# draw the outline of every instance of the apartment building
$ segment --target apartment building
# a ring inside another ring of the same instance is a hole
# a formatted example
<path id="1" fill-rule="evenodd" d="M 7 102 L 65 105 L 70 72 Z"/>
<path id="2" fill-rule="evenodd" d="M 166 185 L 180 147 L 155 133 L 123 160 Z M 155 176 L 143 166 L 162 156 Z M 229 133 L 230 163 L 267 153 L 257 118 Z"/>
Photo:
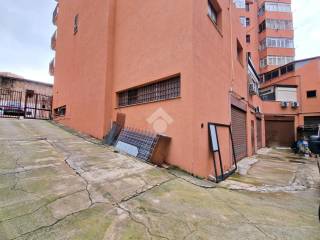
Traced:
<path id="1" fill-rule="evenodd" d="M 293 21 L 291 6 L 291 0 L 252 0 L 248 1 L 237 1 L 239 9 L 242 9 L 240 20 L 243 26 L 246 30 L 246 39 L 248 54 L 252 59 L 256 68 L 259 73 L 264 73 L 283 65 L 287 64 L 295 60 L 294 38 Z"/>
<path id="2" fill-rule="evenodd" d="M 258 71 L 254 70 L 254 63 L 246 59 L 246 34 L 239 20 L 239 10 L 233 1 L 215 0 L 163 0 L 155 1 L 97 0 L 88 2 L 84 0 L 59 0 L 53 16 L 53 23 L 58 27 L 52 38 L 52 46 L 56 51 L 56 55 L 50 66 L 51 72 L 55 77 L 53 106 L 55 113 L 55 120 L 70 127 L 102 139 L 111 130 L 111 123 L 115 120 L 118 113 L 125 115 L 127 126 L 150 131 L 158 131 L 171 138 L 170 148 L 165 162 L 179 167 L 193 174 L 204 177 L 219 177 L 215 169 L 222 168 L 226 173 L 234 170 L 234 157 L 238 160 L 253 153 L 264 144 L 264 121 L 262 111 L 262 101 L 258 95 L 259 81 Z M 216 123 L 220 146 L 219 153 L 210 151 L 209 128 L 208 123 Z M 232 135 L 227 128 L 231 125 Z"/>
<path id="3" fill-rule="evenodd" d="M 286 146 L 291 146 L 292 142 L 298 137 L 299 131 L 304 128 L 311 129 L 311 134 L 314 127 L 314 134 L 317 134 L 317 129 L 320 124 L 320 99 L 319 95 L 320 89 L 320 57 L 313 57 L 315 58 L 304 59 L 296 61 L 262 74 L 260 79 L 261 85 L 260 93 L 261 97 L 264 101 L 263 106 L 265 118 L 266 132 L 266 145 L 271 146 L 279 145 Z"/>

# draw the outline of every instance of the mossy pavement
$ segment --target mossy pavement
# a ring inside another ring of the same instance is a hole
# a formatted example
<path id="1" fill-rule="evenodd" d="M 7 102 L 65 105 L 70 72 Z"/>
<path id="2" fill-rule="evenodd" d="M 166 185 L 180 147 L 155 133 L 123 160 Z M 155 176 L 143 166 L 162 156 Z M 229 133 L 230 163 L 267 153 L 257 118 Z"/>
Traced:
<path id="1" fill-rule="evenodd" d="M 101 145 L 98 141 L 66 130 L 47 121 L 32 120 L 0 119 L 0 240 L 72 240 L 161 239 L 294 239 L 320 239 L 320 226 L 317 214 L 319 202 L 319 179 L 315 161 L 302 160 L 306 163 L 290 162 L 293 154 L 273 150 L 267 154 L 257 155 L 259 161 L 253 165 L 246 176 L 236 175 L 214 188 L 197 186 L 197 181 L 188 181 L 169 171 L 155 167 L 130 157 L 114 152 L 112 148 Z"/>

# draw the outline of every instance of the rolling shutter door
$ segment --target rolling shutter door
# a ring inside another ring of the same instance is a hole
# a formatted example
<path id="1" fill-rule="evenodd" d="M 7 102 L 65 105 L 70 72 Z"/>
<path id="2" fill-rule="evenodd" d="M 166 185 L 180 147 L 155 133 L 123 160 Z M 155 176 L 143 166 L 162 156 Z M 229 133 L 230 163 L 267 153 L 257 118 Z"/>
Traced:
<path id="1" fill-rule="evenodd" d="M 231 108 L 232 132 L 233 136 L 234 144 L 236 159 L 239 160 L 247 156 L 247 136 L 246 131 L 247 133 L 246 126 L 246 113 L 238 109 L 238 108 L 233 107 Z"/>
<path id="2" fill-rule="evenodd" d="M 273 147 L 277 146 L 286 147 L 291 147 L 292 143 L 294 142 L 295 138 L 294 133 L 295 135 L 294 121 L 286 120 L 287 121 L 272 120 L 268 120 L 265 122 L 266 128 L 265 126 L 266 131 L 266 143 L 268 147 Z"/>
<path id="3" fill-rule="evenodd" d="M 257 117 L 257 147 L 258 149 L 262 148 L 262 123 L 261 119 L 258 119 Z"/>

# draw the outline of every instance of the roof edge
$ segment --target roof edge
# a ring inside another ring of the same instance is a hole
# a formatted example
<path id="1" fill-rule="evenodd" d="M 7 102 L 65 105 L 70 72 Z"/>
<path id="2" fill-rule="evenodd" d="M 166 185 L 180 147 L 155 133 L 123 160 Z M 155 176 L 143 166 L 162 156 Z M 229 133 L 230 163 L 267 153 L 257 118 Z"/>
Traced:
<path id="1" fill-rule="evenodd" d="M 53 84 L 49 83 L 42 82 L 34 80 L 33 80 L 22 78 L 15 77 L 9 76 L 0 75 L 0 77 L 9 79 L 16 80 L 20 81 L 33 83 L 47 86 L 52 87 L 53 87 Z"/>

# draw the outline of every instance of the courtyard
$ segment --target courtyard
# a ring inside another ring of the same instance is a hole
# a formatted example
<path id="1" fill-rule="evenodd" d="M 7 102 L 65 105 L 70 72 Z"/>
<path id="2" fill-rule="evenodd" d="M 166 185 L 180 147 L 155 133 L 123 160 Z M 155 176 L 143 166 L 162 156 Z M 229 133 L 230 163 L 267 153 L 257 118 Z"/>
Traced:
<path id="1" fill-rule="evenodd" d="M 51 240 L 81 239 L 86 240 L 139 239 L 277 239 L 319 239 L 320 233 L 318 211 L 320 197 L 319 190 L 319 173 L 314 159 L 304 159 L 285 150 L 263 149 L 255 156 L 244 160 L 239 165 L 240 174 L 236 174 L 220 184 L 215 184 L 189 176 L 181 171 L 159 168 L 116 152 L 112 148 L 102 145 L 98 140 L 67 130 L 48 121 L 32 120 L 0 119 L 0 240 L 7 240 Z"/>

